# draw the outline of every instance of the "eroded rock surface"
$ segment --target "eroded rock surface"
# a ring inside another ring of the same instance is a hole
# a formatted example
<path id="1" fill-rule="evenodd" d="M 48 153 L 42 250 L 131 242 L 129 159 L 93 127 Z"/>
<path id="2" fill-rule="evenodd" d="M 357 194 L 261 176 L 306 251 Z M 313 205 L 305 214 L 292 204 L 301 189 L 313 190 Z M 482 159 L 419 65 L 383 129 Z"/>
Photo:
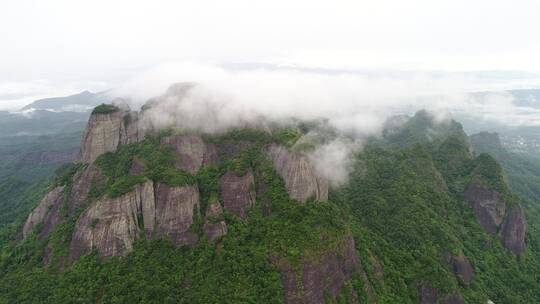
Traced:
<path id="1" fill-rule="evenodd" d="M 69 211 L 72 215 L 76 208 L 85 206 L 88 201 L 88 197 L 93 186 L 95 187 L 95 190 L 100 191 L 104 188 L 106 180 L 102 173 L 100 168 L 94 164 L 90 164 L 80 173 L 75 176 L 68 202 Z"/>
<path id="2" fill-rule="evenodd" d="M 88 164 L 93 162 L 99 155 L 109 152 L 117 151 L 116 150 L 121 141 L 121 133 L 125 133 L 123 122 L 123 116 L 122 111 L 118 110 L 111 113 L 93 113 L 90 117 L 84 134 L 81 143 L 80 162 Z"/>
<path id="3" fill-rule="evenodd" d="M 199 239 L 196 234 L 188 231 L 193 222 L 193 217 L 199 214 L 199 192 L 197 186 L 170 187 L 163 183 L 158 183 L 155 188 L 155 208 L 143 208 L 143 213 L 145 232 L 148 238 L 154 237 L 159 238 L 170 238 L 174 245 L 195 244 Z"/>
<path id="4" fill-rule="evenodd" d="M 246 209 L 254 205 L 256 196 L 255 191 L 254 177 L 252 172 L 248 171 L 244 176 L 238 177 L 234 171 L 227 171 L 219 180 L 221 196 L 226 210 L 242 218 L 246 218 Z"/>
<path id="5" fill-rule="evenodd" d="M 64 186 L 58 186 L 53 189 L 45 195 L 45 196 L 40 202 L 32 211 L 29 215 L 24 225 L 23 230 L 23 237 L 26 238 L 31 232 L 33 228 L 37 225 L 41 223 L 49 222 L 50 225 L 52 221 L 56 221 L 52 218 L 56 212 L 52 209 L 58 209 L 63 201 Z M 45 219 L 48 217 L 50 219 Z"/>
<path id="6" fill-rule="evenodd" d="M 203 163 L 206 147 L 201 137 L 193 135 L 179 135 L 177 136 L 169 136 L 161 138 L 161 144 L 169 145 L 174 148 L 176 158 L 175 161 L 175 168 L 187 171 L 191 173 L 196 173 Z"/>
<path id="7" fill-rule="evenodd" d="M 335 299 L 341 293 L 344 286 L 352 277 L 354 273 L 360 271 L 360 263 L 358 259 L 354 245 L 354 240 L 350 236 L 345 238 L 343 245 L 334 251 L 323 252 L 316 258 L 304 261 L 300 272 L 295 271 L 291 266 L 277 263 L 281 271 L 282 282 L 284 287 L 284 302 L 290 304 L 325 303 L 325 295 Z"/>
<path id="8" fill-rule="evenodd" d="M 511 210 L 507 216 L 503 225 L 502 232 L 502 240 L 503 246 L 509 250 L 513 253 L 518 256 L 522 255 L 525 250 L 525 240 L 526 226 L 525 219 L 522 208 L 519 206 L 513 206 Z"/>
<path id="9" fill-rule="evenodd" d="M 461 252 L 458 256 L 452 256 L 452 268 L 454 273 L 461 279 L 464 284 L 468 285 L 472 282 L 473 276 L 473 268 L 466 256 Z"/>
<path id="10" fill-rule="evenodd" d="M 271 145 L 267 152 L 271 159 L 278 174 L 284 179 L 287 190 L 291 198 L 298 200 L 300 202 L 304 202 L 312 198 L 319 201 L 326 201 L 328 198 L 328 184 L 327 180 L 319 176 L 314 168 L 306 157 L 300 154 L 291 152 L 284 147 L 276 145 Z"/>
<path id="11" fill-rule="evenodd" d="M 129 144 L 134 143 L 143 139 L 144 137 L 140 139 L 139 128 L 139 117 L 138 112 L 132 111 L 128 111 L 130 112 L 124 113 L 122 123 L 123 127 L 120 138 L 120 144 Z"/>
<path id="12" fill-rule="evenodd" d="M 205 221 L 203 229 L 209 241 L 212 241 L 219 237 L 224 236 L 227 232 L 227 226 L 225 220 L 219 220 L 219 217 L 222 213 L 222 208 L 219 202 L 216 201 L 208 205 L 205 217 Z"/>
<path id="13" fill-rule="evenodd" d="M 467 188 L 464 194 L 465 200 L 469 202 L 472 206 L 475 214 L 480 223 L 485 230 L 492 235 L 495 235 L 499 226 L 503 221 L 506 210 L 506 203 L 502 201 L 498 193 L 481 186 L 477 185 L 477 183 L 473 182 Z"/>
<path id="14" fill-rule="evenodd" d="M 465 304 L 465 302 L 462 297 L 458 292 L 454 292 L 454 293 L 444 298 L 442 302 L 444 304 Z"/>
<path id="15" fill-rule="evenodd" d="M 437 303 L 438 295 L 438 291 L 428 283 L 425 283 L 421 285 L 420 290 L 420 304 L 435 304 Z"/>
<path id="16" fill-rule="evenodd" d="M 154 195 L 152 182 L 148 182 L 136 186 L 134 190 L 116 198 L 111 198 L 105 197 L 95 202 L 85 211 L 82 214 L 76 223 L 70 247 L 71 260 L 75 260 L 94 249 L 103 257 L 122 256 L 132 250 L 133 243 L 139 235 L 140 229 L 143 223 L 139 223 L 139 215 L 143 206 L 154 201 Z"/>

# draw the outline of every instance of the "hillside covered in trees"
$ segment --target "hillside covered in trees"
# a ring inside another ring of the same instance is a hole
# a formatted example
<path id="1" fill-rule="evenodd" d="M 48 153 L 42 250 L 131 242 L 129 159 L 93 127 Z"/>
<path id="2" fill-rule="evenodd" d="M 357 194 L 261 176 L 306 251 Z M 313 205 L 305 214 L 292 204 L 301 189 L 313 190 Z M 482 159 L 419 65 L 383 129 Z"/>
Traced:
<path id="1" fill-rule="evenodd" d="M 295 122 L 262 126 L 249 126 L 211 134 L 172 128 L 141 128 L 145 113 L 153 108 L 151 103 L 138 113 L 110 105 L 98 106 L 90 117 L 77 161 L 59 170 L 55 179 L 33 191 L 47 194 L 42 197 L 29 196 L 35 207 L 31 212 L 19 211 L 19 221 L 2 228 L 0 256 L 0 303 L 444 303 L 540 303 L 540 223 L 536 197 L 514 187 L 520 176 L 506 172 L 506 160 L 473 143 L 482 142 L 481 136 L 470 139 L 456 121 L 437 122 L 424 110 L 385 130 L 383 136 L 369 139 L 351 158 L 347 183 L 334 185 L 316 170 L 316 160 L 306 155 L 318 145 L 340 135 L 322 122 Z"/>

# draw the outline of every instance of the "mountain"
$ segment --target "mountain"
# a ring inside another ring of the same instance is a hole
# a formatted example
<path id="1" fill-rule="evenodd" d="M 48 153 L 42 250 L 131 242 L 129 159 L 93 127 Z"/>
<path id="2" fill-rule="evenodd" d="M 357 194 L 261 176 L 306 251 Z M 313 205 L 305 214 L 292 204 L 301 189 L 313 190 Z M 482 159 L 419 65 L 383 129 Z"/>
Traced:
<path id="1" fill-rule="evenodd" d="M 84 91 L 80 93 L 63 97 L 56 97 L 37 100 L 25 106 L 21 110 L 23 111 L 32 109 L 39 110 L 45 110 L 59 112 L 59 111 L 74 112 L 88 112 L 98 105 L 103 103 L 107 103 L 111 101 L 111 98 L 107 96 L 107 91 L 95 93 Z"/>
<path id="2" fill-rule="evenodd" d="M 470 134 L 489 131 L 498 133 L 502 142 L 504 147 L 509 151 L 523 154 L 533 154 L 540 158 L 540 127 L 537 122 L 538 110 L 540 107 L 540 89 L 522 89 L 520 90 L 496 91 L 491 91 L 471 93 L 470 97 L 477 103 L 488 106 L 488 113 L 490 103 L 494 103 L 493 107 L 497 109 L 497 99 L 501 98 L 505 100 L 503 103 L 507 110 L 499 110 L 500 114 L 492 115 L 491 119 L 480 118 L 472 113 L 456 113 L 458 118 L 462 123 L 466 131 Z M 506 118 L 505 115 L 513 115 Z M 503 121 L 500 120 L 502 116 Z"/>
<path id="3" fill-rule="evenodd" d="M 92 108 L 99 102 L 108 100 L 104 93 L 97 93 L 83 92 L 77 95 L 39 100 L 26 107 L 22 111 L 14 112 L 0 111 L 0 198 L 0 228 L 12 225 L 18 221 L 22 221 L 20 213 L 28 213 L 38 196 L 42 196 L 44 190 L 59 167 L 74 160 L 79 150 L 81 135 L 85 128 L 90 114 L 88 107 Z"/>
<path id="4" fill-rule="evenodd" d="M 139 112 L 123 110 L 113 105 L 102 105 L 95 108 L 82 135 L 80 152 L 75 163 L 60 170 L 32 211 L 23 215 L 25 220 L 0 232 L 0 302 L 46 302 L 164 303 L 487 303 L 534 303 L 540 301 L 538 278 L 540 271 L 540 219 L 538 211 L 513 191 L 509 175 L 490 154 L 474 152 L 470 143 L 487 143 L 486 147 L 498 147 L 493 136 L 468 138 L 458 122 L 439 121 L 425 111 L 389 122 L 382 138 L 372 139 L 352 157 L 348 183 L 334 187 L 316 168 L 308 149 L 296 147 L 319 126 L 315 123 L 254 125 L 212 134 L 169 128 L 148 127 L 149 111 L 161 101 L 157 98 Z M 329 131 L 325 136 L 340 136 Z"/>

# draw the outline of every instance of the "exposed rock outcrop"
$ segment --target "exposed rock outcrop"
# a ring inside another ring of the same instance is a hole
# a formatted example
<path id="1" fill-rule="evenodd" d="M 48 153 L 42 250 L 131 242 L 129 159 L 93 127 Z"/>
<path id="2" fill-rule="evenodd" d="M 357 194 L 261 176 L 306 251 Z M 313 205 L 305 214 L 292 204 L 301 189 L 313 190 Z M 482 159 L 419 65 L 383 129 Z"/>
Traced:
<path id="1" fill-rule="evenodd" d="M 121 141 L 121 134 L 125 132 L 123 121 L 123 114 L 121 110 L 117 110 L 109 113 L 93 113 L 90 117 L 84 134 L 83 135 L 81 143 L 80 162 L 87 164 L 92 162 L 100 155 L 108 152 L 112 152 L 116 150 Z"/>
<path id="2" fill-rule="evenodd" d="M 328 181 L 319 175 L 306 157 L 300 154 L 291 152 L 284 147 L 276 145 L 271 145 L 267 152 L 271 159 L 278 174 L 284 179 L 286 187 L 290 197 L 303 203 L 312 198 L 318 201 L 326 201 L 328 198 Z"/>
<path id="3" fill-rule="evenodd" d="M 209 241 L 212 241 L 219 237 L 224 236 L 227 232 L 227 226 L 225 220 L 219 220 L 219 216 L 221 216 L 222 212 L 222 208 L 219 202 L 215 201 L 217 202 L 210 203 L 207 208 L 205 217 L 205 221 L 203 229 Z"/>
<path id="4" fill-rule="evenodd" d="M 144 205 L 152 204 L 154 200 L 154 194 L 152 182 L 148 182 L 136 186 L 134 190 L 116 198 L 111 198 L 105 197 L 95 202 L 85 211 L 82 214 L 76 223 L 70 247 L 70 256 L 71 260 L 75 260 L 94 249 L 96 249 L 99 255 L 103 257 L 122 256 L 132 250 L 133 243 L 139 235 L 141 224 L 138 220 Z"/>
<path id="5" fill-rule="evenodd" d="M 122 122 L 123 128 L 120 138 L 120 144 L 129 144 L 134 143 L 143 139 L 144 139 L 144 136 L 140 137 L 139 130 L 139 116 L 138 112 L 132 111 L 123 114 L 123 118 Z"/>
<path id="6" fill-rule="evenodd" d="M 525 234 L 526 226 L 525 219 L 522 208 L 517 205 L 512 207 L 511 211 L 508 214 L 504 222 L 502 230 L 502 240 L 503 246 L 509 250 L 516 255 L 520 256 L 524 253 L 525 249 Z"/>
<path id="7" fill-rule="evenodd" d="M 464 193 L 464 197 L 472 206 L 476 216 L 483 228 L 492 235 L 496 235 L 502 224 L 501 234 L 502 242 L 504 247 L 516 255 L 520 256 L 525 250 L 525 243 L 526 223 L 522 208 L 519 204 L 507 205 L 500 197 L 499 193 L 479 185 L 473 180 Z"/>
<path id="8" fill-rule="evenodd" d="M 309 304 L 325 303 L 325 295 L 335 299 L 341 293 L 344 286 L 352 277 L 354 273 L 361 271 L 360 263 L 356 254 L 353 237 L 347 236 L 341 245 L 335 250 L 323 252 L 315 258 L 304 261 L 299 271 L 295 271 L 291 266 L 284 263 L 277 262 L 279 268 L 281 272 L 282 281 L 284 289 L 284 303 L 291 304 Z"/>
<path id="9" fill-rule="evenodd" d="M 453 271 L 461 280 L 465 285 L 469 285 L 472 282 L 474 270 L 467 257 L 461 251 L 460 254 L 456 256 L 451 256 L 451 262 Z"/>
<path id="10" fill-rule="evenodd" d="M 37 225 L 41 223 L 49 222 L 49 223 L 53 221 L 52 213 L 56 213 L 52 209 L 58 209 L 63 200 L 64 186 L 58 186 L 53 189 L 45 195 L 45 196 L 40 202 L 32 211 L 29 215 L 24 225 L 23 230 L 23 237 L 26 238 L 31 232 L 33 228 Z"/>
<path id="11" fill-rule="evenodd" d="M 143 207 L 143 214 L 145 231 L 147 238 L 170 238 L 174 245 L 195 244 L 198 240 L 197 234 L 187 231 L 193 222 L 193 217 L 199 214 L 199 192 L 197 186 L 170 187 L 163 183 L 158 183 L 155 188 L 155 206 L 152 211 L 151 202 Z"/>
<path id="12" fill-rule="evenodd" d="M 464 300 L 461 295 L 457 292 L 454 292 L 454 293 L 444 298 L 442 301 L 443 304 L 465 304 Z"/>
<path id="13" fill-rule="evenodd" d="M 465 303 L 461 295 L 457 291 L 451 294 L 446 296 L 439 301 L 439 294 L 437 289 L 432 286 L 428 283 L 423 283 L 420 287 L 420 304 L 435 304 L 439 303 L 448 304 L 465 304 Z"/>
<path id="14" fill-rule="evenodd" d="M 187 171 L 191 173 L 196 173 L 205 162 L 205 158 L 209 162 L 214 156 L 215 152 L 215 148 L 210 148 L 208 152 L 205 144 L 200 136 L 192 135 L 179 135 L 175 136 L 169 136 L 161 138 L 161 144 L 170 145 L 176 151 L 175 168 Z"/>
<path id="15" fill-rule="evenodd" d="M 246 209 L 254 205 L 256 196 L 255 191 L 254 177 L 252 172 L 248 171 L 244 176 L 238 177 L 234 171 L 227 171 L 220 179 L 219 183 L 220 185 L 220 191 L 223 201 L 225 209 L 230 212 L 242 218 L 246 218 Z"/>
<path id="16" fill-rule="evenodd" d="M 85 206 L 88 201 L 88 197 L 93 186 L 95 187 L 95 190 L 100 191 L 104 188 L 106 180 L 102 173 L 100 168 L 94 164 L 90 164 L 80 173 L 75 176 L 68 202 L 68 205 L 70 214 L 73 214 L 76 208 Z"/>
<path id="17" fill-rule="evenodd" d="M 425 283 L 421 285 L 420 290 L 420 304 L 437 304 L 438 295 L 438 291 L 428 283 Z"/>
<path id="18" fill-rule="evenodd" d="M 467 188 L 464 194 L 464 198 L 472 205 L 475 215 L 482 226 L 489 234 L 494 235 L 497 233 L 497 229 L 502 222 L 503 222 L 506 211 L 506 203 L 502 200 L 497 192 L 485 188 L 473 181 Z"/>

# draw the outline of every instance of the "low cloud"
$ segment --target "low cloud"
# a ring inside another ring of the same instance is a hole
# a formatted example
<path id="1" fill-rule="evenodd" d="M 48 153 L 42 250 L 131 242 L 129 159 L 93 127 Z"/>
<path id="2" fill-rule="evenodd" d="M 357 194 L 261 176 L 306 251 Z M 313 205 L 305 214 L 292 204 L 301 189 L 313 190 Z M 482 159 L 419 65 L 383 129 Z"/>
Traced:
<path id="1" fill-rule="evenodd" d="M 145 112 L 144 118 L 147 125 L 156 128 L 175 126 L 184 129 L 194 129 L 205 132 L 217 132 L 246 125 L 259 125 L 266 121 L 288 121 L 292 118 L 303 120 L 325 119 L 330 126 L 347 135 L 347 140 L 340 139 L 321 145 L 309 155 L 319 172 L 330 179 L 335 186 L 341 183 L 347 178 L 348 159 L 368 136 L 380 134 L 387 117 L 399 114 L 409 114 L 420 109 L 426 109 L 432 113 L 435 121 L 447 121 L 454 113 L 466 113 L 485 119 L 517 124 L 536 124 L 538 115 L 530 116 L 529 109 L 515 106 L 512 95 L 499 95 L 478 97 L 467 93 L 473 91 L 507 89 L 515 80 L 506 83 L 498 79 L 494 83 L 466 74 L 395 73 L 343 72 L 327 72 L 290 68 L 266 68 L 233 69 L 210 64 L 175 63 L 160 66 L 138 75 L 111 93 L 116 96 L 127 98 L 132 108 L 137 109 L 150 99 L 158 96 L 159 103 Z M 179 94 L 164 94 L 171 83 L 192 82 L 197 84 Z M 540 115 L 538 108 L 532 112 Z"/>

